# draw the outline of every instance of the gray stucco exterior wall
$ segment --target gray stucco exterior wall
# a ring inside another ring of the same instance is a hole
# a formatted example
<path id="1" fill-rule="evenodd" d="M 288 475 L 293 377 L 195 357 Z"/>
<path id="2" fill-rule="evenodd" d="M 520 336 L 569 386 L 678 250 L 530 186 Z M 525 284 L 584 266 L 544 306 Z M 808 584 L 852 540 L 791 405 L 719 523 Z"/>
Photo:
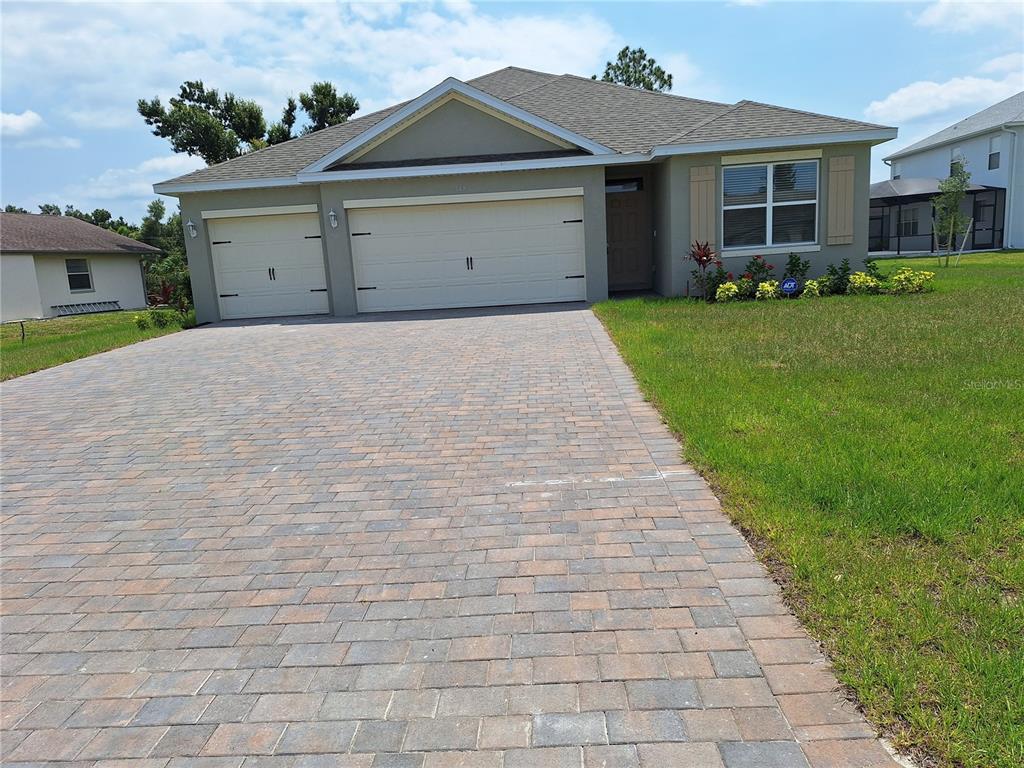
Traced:
<path id="1" fill-rule="evenodd" d="M 798 254 L 811 263 L 810 277 L 823 274 L 829 264 L 837 264 L 844 258 L 849 258 L 852 270 L 862 269 L 868 252 L 868 236 L 870 169 L 870 147 L 866 144 L 844 144 L 823 147 L 819 165 L 818 196 L 818 238 L 820 250 Z M 656 287 L 662 295 L 686 295 L 693 290 L 691 274 L 694 265 L 685 259 L 692 241 L 690 233 L 690 168 L 714 165 L 716 172 L 717 200 L 722 200 L 722 155 L 690 155 L 669 158 L 661 167 L 661 177 L 655 185 L 657 195 L 655 203 L 659 234 L 655 242 Z M 829 158 L 854 156 L 854 238 L 851 244 L 827 246 L 828 177 Z M 726 270 L 738 275 L 751 255 L 731 255 L 727 249 L 719 252 Z M 774 273 L 781 277 L 789 249 L 783 247 L 776 249 L 759 249 L 776 268 Z M 721 244 L 721 209 L 717 206 L 716 227 Z"/>
<path id="2" fill-rule="evenodd" d="M 534 134 L 486 114 L 481 110 L 453 100 L 435 109 L 418 121 L 407 126 L 359 158 L 355 162 L 397 162 L 423 158 L 482 155 L 496 153 L 524 153 L 557 150 L 563 148 Z"/>

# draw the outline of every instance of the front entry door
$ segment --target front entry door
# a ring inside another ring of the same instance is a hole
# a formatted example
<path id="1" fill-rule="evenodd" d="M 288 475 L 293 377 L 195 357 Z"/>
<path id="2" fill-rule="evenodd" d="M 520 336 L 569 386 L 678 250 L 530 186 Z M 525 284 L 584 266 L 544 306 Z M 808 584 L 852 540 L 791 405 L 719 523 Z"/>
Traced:
<path id="1" fill-rule="evenodd" d="M 609 180 L 606 185 L 606 206 L 609 291 L 646 290 L 652 288 L 652 252 L 650 214 L 647 195 L 642 178 L 636 179 Z"/>

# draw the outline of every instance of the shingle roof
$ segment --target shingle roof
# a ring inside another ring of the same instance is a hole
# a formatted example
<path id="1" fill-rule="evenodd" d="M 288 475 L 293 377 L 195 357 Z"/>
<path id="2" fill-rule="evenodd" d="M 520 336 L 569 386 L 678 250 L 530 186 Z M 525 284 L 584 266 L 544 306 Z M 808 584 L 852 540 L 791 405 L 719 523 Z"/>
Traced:
<path id="1" fill-rule="evenodd" d="M 893 198 L 934 195 L 939 193 L 939 185 L 941 179 L 925 177 L 883 180 L 870 185 L 870 199 Z M 992 188 L 980 185 L 972 184 L 967 187 L 968 192 L 982 191 Z"/>
<path id="2" fill-rule="evenodd" d="M 732 105 L 642 90 L 571 75 L 555 75 L 511 66 L 468 81 L 469 85 L 619 153 L 648 152 L 659 144 L 692 143 L 743 138 L 876 129 L 882 126 L 745 101 Z M 163 183 L 238 181 L 259 178 L 289 178 L 403 107 L 405 102 L 374 113 L 169 180 Z"/>
<path id="3" fill-rule="evenodd" d="M 30 253 L 91 253 L 139 255 L 160 253 L 159 249 L 73 217 L 40 214 L 0 213 L 0 251 Z"/>
<path id="4" fill-rule="evenodd" d="M 744 100 L 697 126 L 671 137 L 670 143 L 684 144 L 745 138 L 756 138 L 875 129 L 882 126 L 853 120 L 834 117 Z"/>
<path id="5" fill-rule="evenodd" d="M 1024 90 L 1000 102 L 962 120 L 894 153 L 887 156 L 885 160 L 902 157 L 926 149 L 955 141 L 971 135 L 999 128 L 1007 124 L 1024 122 Z"/>

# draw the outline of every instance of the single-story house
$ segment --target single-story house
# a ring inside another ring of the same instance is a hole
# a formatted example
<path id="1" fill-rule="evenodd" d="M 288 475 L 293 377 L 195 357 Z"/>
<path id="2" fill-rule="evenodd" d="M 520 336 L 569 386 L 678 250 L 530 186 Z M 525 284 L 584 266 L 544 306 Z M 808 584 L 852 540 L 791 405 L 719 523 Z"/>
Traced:
<path id="1" fill-rule="evenodd" d="M 867 256 L 870 147 L 895 137 L 896 129 L 749 101 L 724 104 L 624 87 L 571 75 L 556 75 L 510 67 L 464 82 L 450 78 L 410 101 L 154 185 L 155 192 L 179 197 L 198 320 L 331 312 L 340 316 L 364 312 L 605 299 L 610 291 L 653 290 L 669 297 L 688 293 L 693 264 L 683 259 L 693 241 L 710 241 L 734 271 L 755 254 L 784 259 L 790 251 L 804 254 L 817 272 L 846 257 L 856 266 Z"/>
<path id="2" fill-rule="evenodd" d="M 938 191 L 938 181 L 948 177 L 954 164 L 962 165 L 970 174 L 972 185 L 961 211 L 971 222 L 965 249 L 1024 248 L 1024 135 L 1024 95 L 1022 91 L 883 158 L 890 168 L 890 186 L 883 182 L 873 186 L 871 193 L 871 250 L 932 250 L 935 246 L 932 234 L 932 199 Z"/>
<path id="3" fill-rule="evenodd" d="M 23 319 L 42 318 L 97 311 L 146 307 L 142 257 L 160 253 L 159 249 L 73 217 L 54 215 L 0 212 L 0 318 L 4 322 Z"/>

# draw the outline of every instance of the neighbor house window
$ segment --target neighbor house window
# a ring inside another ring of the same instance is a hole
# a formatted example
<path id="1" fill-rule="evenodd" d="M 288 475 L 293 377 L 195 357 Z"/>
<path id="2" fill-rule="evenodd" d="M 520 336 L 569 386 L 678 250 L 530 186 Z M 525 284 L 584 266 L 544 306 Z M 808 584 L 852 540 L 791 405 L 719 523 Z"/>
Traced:
<path id="1" fill-rule="evenodd" d="M 999 168 L 1000 164 L 1000 136 L 995 136 L 990 138 L 989 143 L 988 166 L 988 170 L 995 170 Z"/>
<path id="2" fill-rule="evenodd" d="M 957 171 L 958 166 L 961 170 L 964 167 L 965 163 L 961 147 L 953 147 L 951 151 L 950 172 L 950 176 L 953 176 Z"/>
<path id="3" fill-rule="evenodd" d="M 84 259 L 66 259 L 65 261 L 70 291 L 89 291 L 93 289 L 91 274 L 89 268 L 88 260 Z"/>
<path id="4" fill-rule="evenodd" d="M 901 177 L 901 164 L 897 162 L 894 162 L 891 167 L 892 177 L 891 175 L 892 180 L 899 180 Z"/>
<path id="5" fill-rule="evenodd" d="M 913 236 L 917 235 L 919 231 L 919 210 L 916 208 L 906 208 L 901 211 L 899 226 L 900 228 L 900 235 L 904 237 Z"/>
<path id="6" fill-rule="evenodd" d="M 728 166 L 723 169 L 723 243 L 726 248 L 790 245 L 817 242 L 817 226 L 818 160 L 755 165 Z"/>

